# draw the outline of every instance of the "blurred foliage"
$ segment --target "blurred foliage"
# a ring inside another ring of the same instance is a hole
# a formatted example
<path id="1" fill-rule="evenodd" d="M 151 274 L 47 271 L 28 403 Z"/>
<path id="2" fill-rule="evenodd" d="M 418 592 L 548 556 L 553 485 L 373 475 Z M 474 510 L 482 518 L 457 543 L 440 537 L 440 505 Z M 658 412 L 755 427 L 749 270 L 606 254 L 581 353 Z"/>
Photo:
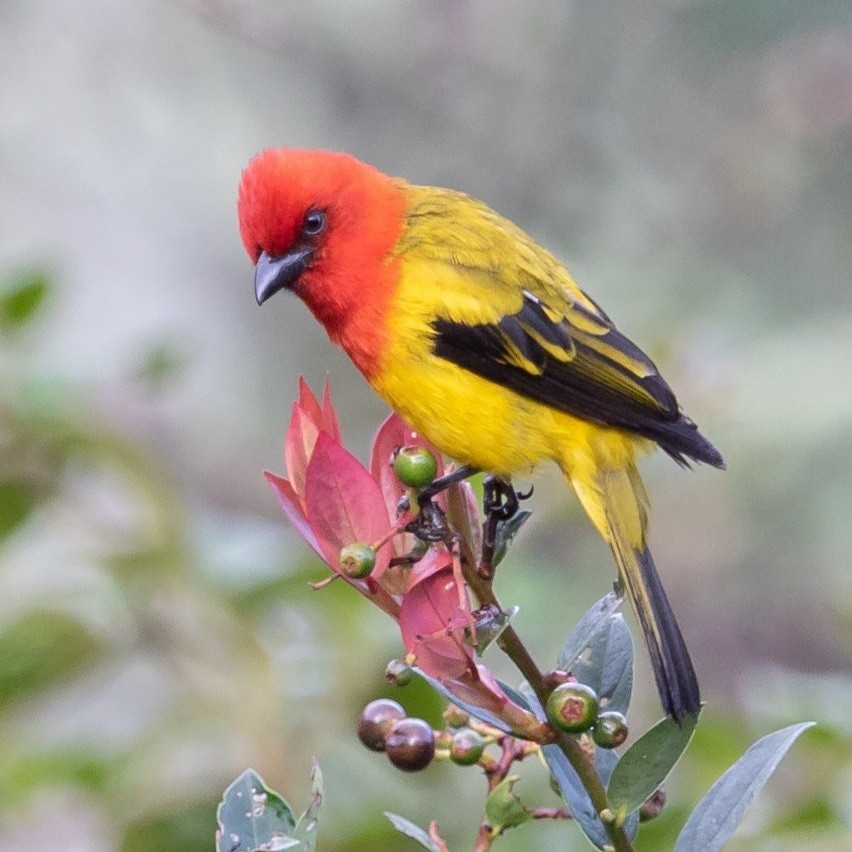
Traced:
<path id="1" fill-rule="evenodd" d="M 78 620 L 63 612 L 37 609 L 31 611 L 5 628 L 0 634 L 0 713 L 11 702 L 72 676 L 93 663 L 99 655 L 100 643 Z"/>
<path id="2" fill-rule="evenodd" d="M 236 237 L 233 208 L 239 170 L 252 153 L 270 143 L 344 148 L 410 179 L 454 185 L 485 198 L 571 261 L 582 284 L 660 361 L 687 408 L 726 453 L 728 473 L 686 475 L 650 460 L 654 546 L 701 675 L 708 706 L 684 760 L 674 770 L 663 815 L 641 829 L 640 849 L 669 849 L 690 808 L 759 735 L 802 718 L 817 718 L 754 806 L 731 850 L 847 849 L 852 821 L 850 502 L 852 471 L 850 232 L 852 225 L 852 30 L 848 2 L 654 1 L 650 3 L 342 3 L 200 2 L 116 4 L 13 0 L 0 10 L 0 152 L 0 717 L 0 851 L 56 847 L 58 825 L 68 852 L 212 849 L 216 804 L 229 781 L 250 765 L 286 795 L 302 795 L 314 753 L 326 773 L 321 849 L 399 851 L 399 837 L 381 814 L 390 809 L 423 826 L 436 817 L 453 848 L 469 848 L 482 792 L 459 767 L 440 766 L 403 780 L 355 743 L 354 723 L 367 700 L 392 693 L 413 714 L 437 723 L 441 706 L 422 683 L 391 691 L 381 673 L 400 648 L 390 628 L 342 588 L 309 591 L 323 571 L 282 522 L 258 469 L 279 469 L 280 441 L 298 374 L 334 374 L 345 430 L 363 448 L 383 412 L 298 307 L 254 313 L 249 271 Z M 563 484 L 537 479 L 535 511 L 500 570 L 501 597 L 522 607 L 515 624 L 544 660 L 553 658 L 566 629 L 605 588 L 611 563 L 588 529 L 569 517 Z M 526 824 L 499 849 L 565 850 L 563 826 Z M 654 713 L 639 671 L 634 713 Z M 522 778 L 543 802 L 548 788 Z"/>
<path id="3" fill-rule="evenodd" d="M 47 293 L 47 280 L 45 275 L 37 272 L 32 272 L 12 277 L 10 281 L 0 286 L 0 327 L 6 330 L 25 324 L 37 312 Z"/>

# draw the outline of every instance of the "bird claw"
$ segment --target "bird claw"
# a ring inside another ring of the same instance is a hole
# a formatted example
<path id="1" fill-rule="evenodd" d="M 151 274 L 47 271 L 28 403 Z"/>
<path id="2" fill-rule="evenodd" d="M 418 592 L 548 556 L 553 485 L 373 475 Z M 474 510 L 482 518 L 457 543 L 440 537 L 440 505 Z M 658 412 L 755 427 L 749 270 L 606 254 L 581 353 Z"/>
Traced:
<path id="1" fill-rule="evenodd" d="M 483 508 L 486 515 L 499 521 L 505 521 L 510 519 L 518 512 L 521 500 L 525 500 L 532 496 L 533 487 L 526 493 L 516 492 L 510 481 L 493 476 L 487 476 L 484 481 Z"/>
<path id="2" fill-rule="evenodd" d="M 436 503 L 430 499 L 422 502 L 418 516 L 406 524 L 405 531 L 414 535 L 422 541 L 433 542 L 447 541 L 451 533 L 445 514 Z"/>

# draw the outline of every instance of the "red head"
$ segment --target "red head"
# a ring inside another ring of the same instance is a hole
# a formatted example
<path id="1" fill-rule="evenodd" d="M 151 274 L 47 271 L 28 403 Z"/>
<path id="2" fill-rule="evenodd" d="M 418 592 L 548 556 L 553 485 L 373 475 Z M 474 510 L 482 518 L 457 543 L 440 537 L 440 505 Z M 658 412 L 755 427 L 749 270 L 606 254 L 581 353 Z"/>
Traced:
<path id="1" fill-rule="evenodd" d="M 290 289 L 300 296 L 336 342 L 341 343 L 362 370 L 369 371 L 365 349 L 379 332 L 393 284 L 389 256 L 400 235 L 404 223 L 405 199 L 402 184 L 348 154 L 298 149 L 269 149 L 255 156 L 243 172 L 239 191 L 238 210 L 240 229 L 245 248 L 257 268 L 255 281 L 257 300 L 261 303 L 280 289 Z"/>

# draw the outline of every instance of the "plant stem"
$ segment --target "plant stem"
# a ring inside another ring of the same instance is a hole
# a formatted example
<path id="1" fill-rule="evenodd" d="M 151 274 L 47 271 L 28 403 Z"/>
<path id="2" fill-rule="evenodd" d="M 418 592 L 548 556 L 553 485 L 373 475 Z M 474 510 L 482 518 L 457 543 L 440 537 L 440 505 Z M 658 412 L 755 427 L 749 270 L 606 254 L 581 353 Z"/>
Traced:
<path id="1" fill-rule="evenodd" d="M 608 809 L 606 792 L 589 755 L 581 746 L 576 738 L 555 729 L 555 742 L 566 757 L 577 774 L 598 814 Z M 497 641 L 498 646 L 507 654 L 529 684 L 542 706 L 546 705 L 550 690 L 545 684 L 542 673 L 513 627 L 508 625 Z M 493 604 L 503 610 L 494 592 L 491 582 L 480 577 L 475 570 L 465 571 L 465 578 L 474 594 L 482 605 Z M 613 849 L 617 852 L 634 852 L 634 848 L 623 827 L 610 822 L 603 822 L 611 838 Z M 490 848 L 476 845 L 476 850 Z"/>
<path id="2" fill-rule="evenodd" d="M 576 772 L 598 815 L 609 809 L 606 792 L 589 755 L 580 745 L 576 738 L 558 730 L 554 730 L 555 742 Z M 542 673 L 511 624 L 504 629 L 496 643 L 512 661 L 529 684 L 542 706 L 545 706 L 551 690 L 545 683 Z M 493 590 L 493 576 L 486 578 L 477 572 L 478 556 L 472 550 L 466 536 L 462 535 L 460 541 L 464 579 L 481 605 L 494 605 L 504 611 Z M 622 825 L 602 820 L 612 842 L 614 852 L 636 852 Z M 457 489 L 451 487 L 448 491 L 449 508 L 451 517 L 463 518 Z M 481 826 L 474 852 L 490 849 L 491 839 L 486 840 Z"/>

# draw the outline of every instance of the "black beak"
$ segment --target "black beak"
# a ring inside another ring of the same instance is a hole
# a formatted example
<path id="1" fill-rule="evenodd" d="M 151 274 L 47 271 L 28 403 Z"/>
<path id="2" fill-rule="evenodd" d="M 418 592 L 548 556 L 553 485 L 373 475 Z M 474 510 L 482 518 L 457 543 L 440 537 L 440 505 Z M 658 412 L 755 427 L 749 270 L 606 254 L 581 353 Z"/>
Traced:
<path id="1" fill-rule="evenodd" d="M 291 289 L 302 274 L 308 267 L 315 250 L 315 247 L 297 247 L 284 255 L 273 257 L 262 251 L 257 261 L 255 275 L 255 292 L 257 301 L 260 306 L 269 298 L 283 288 Z"/>

